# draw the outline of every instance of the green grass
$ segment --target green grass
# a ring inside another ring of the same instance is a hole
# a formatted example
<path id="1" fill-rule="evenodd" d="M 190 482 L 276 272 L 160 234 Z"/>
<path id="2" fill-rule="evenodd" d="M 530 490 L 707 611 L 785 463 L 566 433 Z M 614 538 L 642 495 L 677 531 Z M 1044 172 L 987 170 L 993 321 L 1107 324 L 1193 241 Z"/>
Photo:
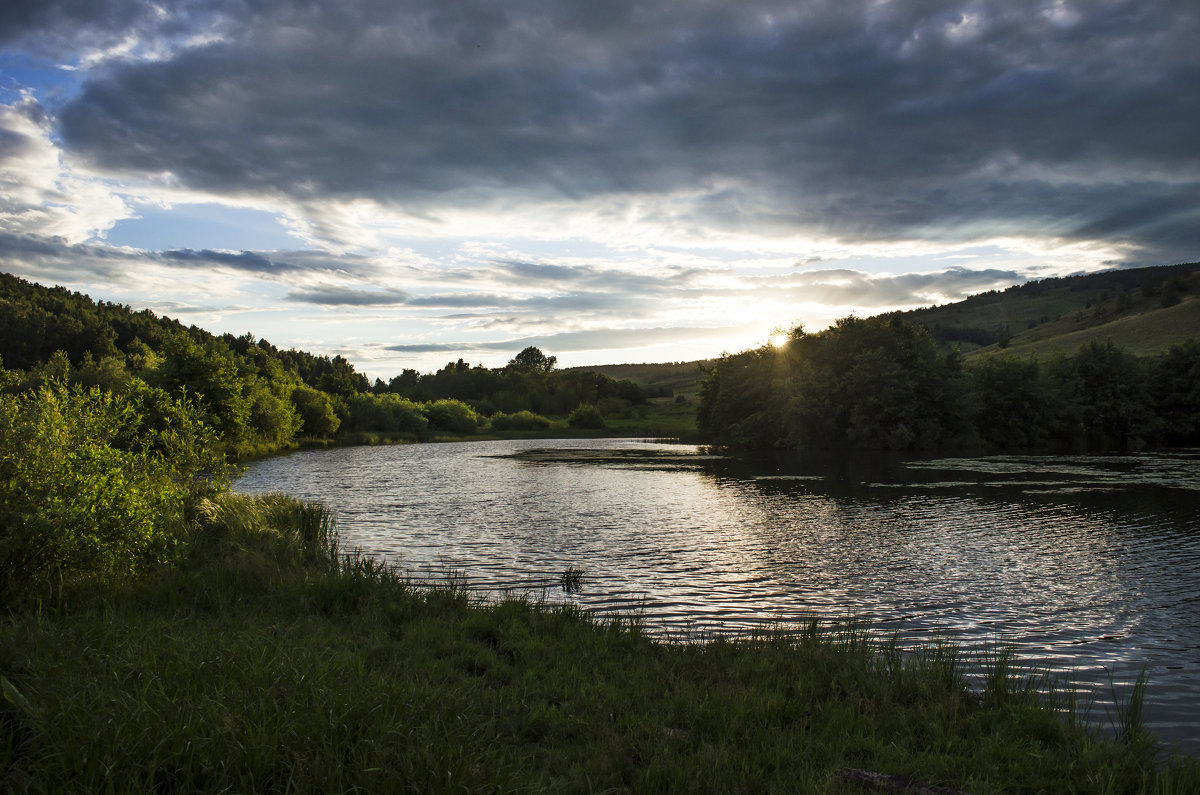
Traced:
<path id="1" fill-rule="evenodd" d="M 967 328 L 994 332 L 1005 327 L 1012 335 L 1008 349 L 1023 356 L 1045 357 L 1060 354 L 1071 355 L 1088 342 L 1111 342 L 1137 356 L 1155 356 L 1196 335 L 1200 329 L 1200 272 L 1194 264 L 1169 267 L 1112 271 L 1051 280 L 1003 291 L 980 294 L 956 303 L 913 310 L 902 315 L 907 321 L 924 325 L 937 336 L 945 335 L 968 356 L 999 350 L 995 343 L 982 348 L 970 341 L 955 339 L 953 333 Z M 1162 284 L 1172 280 L 1178 288 L 1176 304 L 1164 307 Z M 1146 281 L 1156 281 L 1161 288 L 1148 292 L 1139 285 Z"/>
<path id="2" fill-rule="evenodd" d="M 1034 329 L 1014 337 L 1008 350 L 1020 356 L 1046 358 L 1057 354 L 1072 355 L 1089 342 L 1111 342 L 1136 356 L 1151 356 L 1163 354 L 1171 347 L 1191 337 L 1200 337 L 1200 298 L 1188 297 L 1176 306 L 1126 314 L 1099 325 L 1092 325 L 1084 328 L 1048 330 Z M 990 346 L 980 351 L 997 351 L 996 346 Z"/>
<path id="3" fill-rule="evenodd" d="M 603 435 L 612 436 L 634 436 L 688 439 L 695 436 L 697 429 L 696 402 L 690 401 L 677 403 L 671 398 L 651 400 L 645 407 L 644 416 L 635 415 L 629 418 L 615 417 L 605 417 L 606 427 Z"/>
<path id="4" fill-rule="evenodd" d="M 418 588 L 372 560 L 339 554 L 327 510 L 286 498 L 225 495 L 205 506 L 187 563 L 120 586 L 63 587 L 13 608 L 0 624 L 0 789 L 15 792 L 313 792 L 392 791 L 540 792 L 545 791 L 862 792 L 836 775 L 841 766 L 867 769 L 974 792 L 1194 792 L 1200 790 L 1200 771 L 1194 762 L 1159 760 L 1153 740 L 1130 728 L 1125 742 L 1103 742 L 1040 703 L 1036 690 L 1003 652 L 992 659 L 982 694 L 965 687 L 959 652 L 944 644 L 909 653 L 857 623 L 817 624 L 750 637 L 664 642 L 649 637 L 635 620 L 599 621 L 572 607 L 518 600 L 482 603 L 461 590 Z"/>
<path id="5" fill-rule="evenodd" d="M 634 364 L 623 364 L 592 366 L 583 366 L 566 369 L 595 372 L 619 380 L 628 380 L 648 389 L 666 389 L 671 391 L 672 396 L 681 395 L 695 400 L 703 373 L 702 367 L 713 364 L 712 359 L 699 361 Z"/>

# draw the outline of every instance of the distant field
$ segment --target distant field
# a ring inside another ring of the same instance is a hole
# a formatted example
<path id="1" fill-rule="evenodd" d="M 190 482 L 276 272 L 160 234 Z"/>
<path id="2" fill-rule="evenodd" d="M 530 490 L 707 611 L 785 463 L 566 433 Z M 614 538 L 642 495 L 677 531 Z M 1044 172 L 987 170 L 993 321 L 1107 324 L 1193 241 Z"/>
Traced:
<path id="1" fill-rule="evenodd" d="M 697 396 L 703 366 L 711 363 L 711 359 L 702 361 L 637 364 L 622 364 L 567 368 L 595 372 L 619 380 L 629 380 L 650 391 L 660 389 L 668 392 L 670 396 L 682 396 L 692 400 Z"/>
<path id="2" fill-rule="evenodd" d="M 1025 355 L 1042 356 L 1073 352 L 1090 341 L 1110 341 L 1138 356 L 1160 355 L 1172 346 L 1200 335 L 1200 266 L 1194 263 L 1163 267 L 1118 270 L 1040 281 L 977 295 L 957 303 L 904 312 L 906 321 L 926 327 L 945 348 L 956 346 L 966 355 L 999 350 L 1005 341 L 1009 350 Z"/>
<path id="3" fill-rule="evenodd" d="M 1163 354 L 1172 346 L 1191 338 L 1200 338 L 1200 297 L 1189 297 L 1176 306 L 1122 316 L 1105 323 L 1050 336 L 1035 333 L 1037 329 L 1015 336 L 1007 349 L 1021 356 L 1047 357 L 1059 354 L 1069 355 L 1090 342 L 1110 342 L 1138 356 L 1154 356 Z M 979 350 L 993 352 L 1000 349 L 993 345 Z"/>

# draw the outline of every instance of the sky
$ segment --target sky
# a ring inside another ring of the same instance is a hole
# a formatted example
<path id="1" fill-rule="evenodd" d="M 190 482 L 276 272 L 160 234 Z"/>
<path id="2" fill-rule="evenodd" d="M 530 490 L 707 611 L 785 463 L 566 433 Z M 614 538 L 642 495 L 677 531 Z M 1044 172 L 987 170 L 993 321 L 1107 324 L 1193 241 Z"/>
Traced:
<path id="1" fill-rule="evenodd" d="M 821 329 L 837 318 L 950 302 L 1039 277 L 1200 260 L 1200 4 L 1193 0 L 606 0 L 8 0 L 0 12 L 0 270 L 201 326 L 348 359 L 369 376 L 387 379 L 408 367 L 428 372 L 456 359 L 498 367 L 529 344 L 558 357 L 560 366 L 706 358 L 763 344 L 776 329 Z"/>

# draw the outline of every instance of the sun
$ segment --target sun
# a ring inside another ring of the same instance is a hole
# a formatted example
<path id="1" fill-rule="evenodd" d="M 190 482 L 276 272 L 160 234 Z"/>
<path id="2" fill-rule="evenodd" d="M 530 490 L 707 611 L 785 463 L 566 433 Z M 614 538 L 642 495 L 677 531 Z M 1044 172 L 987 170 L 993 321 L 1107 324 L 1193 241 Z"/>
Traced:
<path id="1" fill-rule="evenodd" d="M 771 335 L 769 339 L 771 345 L 777 348 L 782 348 L 789 342 L 789 334 L 782 332 L 778 332 Z"/>

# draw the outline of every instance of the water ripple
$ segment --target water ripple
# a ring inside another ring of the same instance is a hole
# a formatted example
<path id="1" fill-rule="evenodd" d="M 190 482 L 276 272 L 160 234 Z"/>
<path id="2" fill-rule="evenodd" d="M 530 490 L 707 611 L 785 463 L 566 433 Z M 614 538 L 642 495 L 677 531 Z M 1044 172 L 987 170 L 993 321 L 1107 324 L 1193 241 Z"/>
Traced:
<path id="1" fill-rule="evenodd" d="M 1123 456 L 949 458 L 872 467 L 859 460 L 837 470 L 756 466 L 694 447 L 619 440 L 482 442 L 302 452 L 255 463 L 236 485 L 242 491 L 280 490 L 329 503 L 338 513 L 345 544 L 385 558 L 423 582 L 455 578 L 486 593 L 520 592 L 572 600 L 600 614 L 639 614 L 651 630 L 667 636 L 748 629 L 809 618 L 865 616 L 914 643 L 950 638 L 968 647 L 1011 644 L 1033 663 L 1070 670 L 1100 705 L 1111 699 L 1111 681 L 1133 681 L 1144 665 L 1152 679 L 1146 707 L 1150 726 L 1188 751 L 1200 746 L 1200 503 L 1200 452 Z M 584 592 L 566 597 L 554 585 L 568 565 L 585 570 Z"/>

